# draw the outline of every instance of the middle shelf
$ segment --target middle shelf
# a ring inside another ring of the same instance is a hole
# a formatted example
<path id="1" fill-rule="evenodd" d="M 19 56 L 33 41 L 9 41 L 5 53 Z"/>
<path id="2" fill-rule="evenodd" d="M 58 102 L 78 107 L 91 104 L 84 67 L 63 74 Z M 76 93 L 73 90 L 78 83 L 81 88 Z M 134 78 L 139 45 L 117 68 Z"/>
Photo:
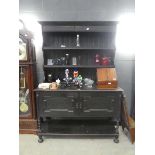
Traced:
<path id="1" fill-rule="evenodd" d="M 82 51 L 80 50 L 85 51 L 87 50 L 92 51 L 100 50 L 105 51 L 115 51 L 116 50 L 115 47 L 103 48 L 101 48 L 97 47 L 99 48 L 95 47 L 93 48 L 92 46 L 91 48 L 85 47 L 55 47 L 55 48 L 51 46 L 46 46 L 41 49 L 45 51 L 51 50 L 55 50 L 59 51 L 64 50 L 71 50 Z"/>
<path id="2" fill-rule="evenodd" d="M 98 65 L 75 65 L 77 66 L 71 65 L 44 65 L 42 66 L 46 69 L 55 68 L 115 68 L 115 66 L 113 65 L 104 66 L 100 65 L 96 66 Z"/>

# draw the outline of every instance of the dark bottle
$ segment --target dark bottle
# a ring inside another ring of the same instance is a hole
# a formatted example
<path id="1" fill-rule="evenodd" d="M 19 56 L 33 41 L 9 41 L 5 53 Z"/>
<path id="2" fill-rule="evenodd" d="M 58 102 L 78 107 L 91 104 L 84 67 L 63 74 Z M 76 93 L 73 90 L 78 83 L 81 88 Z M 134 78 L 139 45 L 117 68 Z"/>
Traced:
<path id="1" fill-rule="evenodd" d="M 66 65 L 69 65 L 69 54 L 66 54 Z"/>
<path id="2" fill-rule="evenodd" d="M 48 74 L 47 80 L 49 84 L 50 83 L 52 82 L 52 74 Z"/>

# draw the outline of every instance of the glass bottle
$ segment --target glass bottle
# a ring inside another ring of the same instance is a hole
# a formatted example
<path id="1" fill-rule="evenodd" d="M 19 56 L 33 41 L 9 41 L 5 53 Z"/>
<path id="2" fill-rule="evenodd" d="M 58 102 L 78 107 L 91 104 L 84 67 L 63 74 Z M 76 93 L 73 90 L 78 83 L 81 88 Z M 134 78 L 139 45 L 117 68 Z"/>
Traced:
<path id="1" fill-rule="evenodd" d="M 96 54 L 95 59 L 95 64 L 98 65 L 100 64 L 100 58 L 99 54 Z"/>
<path id="2" fill-rule="evenodd" d="M 77 45 L 75 46 L 80 47 L 79 34 L 77 34 L 76 43 Z"/>
<path id="3" fill-rule="evenodd" d="M 66 54 L 66 65 L 69 65 L 69 54 Z"/>
<path id="4" fill-rule="evenodd" d="M 76 57 L 72 57 L 72 65 L 76 66 L 77 64 L 77 58 Z"/>

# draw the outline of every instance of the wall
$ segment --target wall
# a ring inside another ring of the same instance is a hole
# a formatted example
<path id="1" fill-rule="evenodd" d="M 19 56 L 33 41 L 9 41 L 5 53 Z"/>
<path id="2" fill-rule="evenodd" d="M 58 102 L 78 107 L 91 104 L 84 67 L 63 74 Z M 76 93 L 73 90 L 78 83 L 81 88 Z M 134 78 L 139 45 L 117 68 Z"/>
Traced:
<path id="1" fill-rule="evenodd" d="M 38 20 L 65 21 L 108 21 L 119 20 L 120 16 L 126 13 L 133 13 L 134 11 L 134 0 L 19 0 L 19 12 L 21 15 L 24 14 L 34 15 L 36 16 Z M 116 57 L 115 61 L 119 82 L 119 86 L 123 88 L 127 97 L 128 105 L 128 109 L 130 110 L 131 103 L 132 99 L 132 93 L 134 85 L 134 56 L 132 55 L 126 55 L 122 54 L 118 51 L 116 51 Z M 36 49 L 37 57 L 37 63 L 38 61 L 37 68 L 38 78 L 41 83 L 43 79 L 43 70 L 42 66 L 43 62 L 42 56 L 41 45 Z"/>

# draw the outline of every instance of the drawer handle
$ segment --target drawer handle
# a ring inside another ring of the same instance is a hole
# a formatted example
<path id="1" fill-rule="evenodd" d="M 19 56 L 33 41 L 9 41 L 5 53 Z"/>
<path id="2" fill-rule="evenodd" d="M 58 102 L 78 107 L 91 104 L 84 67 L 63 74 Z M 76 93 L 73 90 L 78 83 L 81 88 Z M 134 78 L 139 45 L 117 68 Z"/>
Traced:
<path id="1" fill-rule="evenodd" d="M 73 113 L 73 111 L 72 110 L 68 110 L 68 112 Z"/>
<path id="2" fill-rule="evenodd" d="M 71 102 L 75 102 L 75 99 L 71 99 Z"/>
<path id="3" fill-rule="evenodd" d="M 90 110 L 86 110 L 83 112 L 92 112 Z"/>
<path id="4" fill-rule="evenodd" d="M 96 112 L 100 111 L 113 112 L 113 110 L 105 109 L 89 109 L 91 110 L 86 110 L 83 112 L 91 112 L 96 111 Z"/>
<path id="5" fill-rule="evenodd" d="M 47 110 L 43 111 L 45 112 L 74 112 L 72 110 L 64 109 L 49 109 Z"/>
<path id="6" fill-rule="evenodd" d="M 89 100 L 84 99 L 83 102 L 87 102 Z"/>

